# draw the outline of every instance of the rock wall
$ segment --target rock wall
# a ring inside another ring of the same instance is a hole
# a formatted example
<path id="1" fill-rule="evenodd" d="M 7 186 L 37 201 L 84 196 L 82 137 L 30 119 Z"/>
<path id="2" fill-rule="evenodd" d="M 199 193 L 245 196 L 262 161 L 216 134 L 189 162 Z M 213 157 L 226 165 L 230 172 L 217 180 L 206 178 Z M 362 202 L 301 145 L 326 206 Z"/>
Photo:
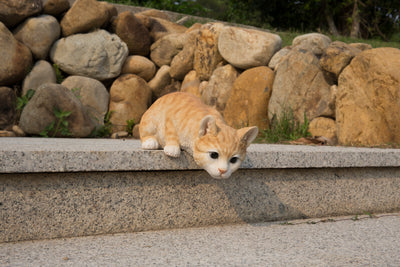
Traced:
<path id="1" fill-rule="evenodd" d="M 400 71 L 400 50 L 392 48 L 373 49 L 368 45 L 359 43 L 347 44 L 338 41 L 332 42 L 329 37 L 318 33 L 305 34 L 294 39 L 292 45 L 284 48 L 278 35 L 266 31 L 230 26 L 219 22 L 194 25 L 188 28 L 171 20 L 167 12 L 148 10 L 136 13 L 129 11 L 118 12 L 115 5 L 94 0 L 76 0 L 71 6 L 68 0 L 9 0 L 0 2 L 0 105 L 0 134 L 8 136 L 23 135 L 38 135 L 52 123 L 57 121 L 56 111 L 70 111 L 65 124 L 71 137 L 88 137 L 103 126 L 105 117 L 109 111 L 114 133 L 125 130 L 128 120 L 140 121 L 142 115 L 152 102 L 163 95 L 175 91 L 191 92 L 199 97 L 207 104 L 216 107 L 224 116 L 228 124 L 234 127 L 256 125 L 261 129 L 267 129 L 271 119 L 290 108 L 298 121 L 302 121 L 305 115 L 311 122 L 309 131 L 314 135 L 322 136 L 345 145 L 379 145 L 387 143 L 400 143 Z M 16 98 L 25 96 L 30 88 L 36 92 L 22 111 L 16 111 Z M 60 71 L 64 79 L 60 81 Z"/>

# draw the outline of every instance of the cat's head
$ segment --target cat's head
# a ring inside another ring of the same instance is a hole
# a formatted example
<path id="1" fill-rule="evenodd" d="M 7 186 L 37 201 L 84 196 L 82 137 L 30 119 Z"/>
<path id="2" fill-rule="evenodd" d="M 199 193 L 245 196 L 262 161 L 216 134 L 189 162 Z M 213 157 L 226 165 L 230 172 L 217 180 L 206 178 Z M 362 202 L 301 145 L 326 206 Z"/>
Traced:
<path id="1" fill-rule="evenodd" d="M 245 157 L 247 148 L 256 137 L 258 133 L 258 127 L 247 127 L 237 130 L 227 126 L 220 128 L 217 126 L 214 116 L 208 115 L 202 119 L 199 131 L 199 135 L 194 145 L 193 154 L 194 159 L 197 164 L 208 172 L 213 178 L 220 179 L 225 179 L 230 177 L 232 173 L 238 169 Z"/>

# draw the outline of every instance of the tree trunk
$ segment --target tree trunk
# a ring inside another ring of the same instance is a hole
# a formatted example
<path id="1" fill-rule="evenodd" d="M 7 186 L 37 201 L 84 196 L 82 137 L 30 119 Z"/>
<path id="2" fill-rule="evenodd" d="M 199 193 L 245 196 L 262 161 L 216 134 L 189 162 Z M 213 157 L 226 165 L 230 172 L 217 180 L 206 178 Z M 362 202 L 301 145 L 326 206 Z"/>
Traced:
<path id="1" fill-rule="evenodd" d="M 324 13 L 326 14 L 326 18 L 329 28 L 330 31 L 333 36 L 338 36 L 339 34 L 335 24 L 333 18 L 332 14 L 327 11 Z"/>
<path id="2" fill-rule="evenodd" d="M 359 37 L 360 25 L 360 17 L 358 5 L 358 0 L 355 0 L 354 3 L 353 11 L 352 16 L 352 24 L 350 36 L 352 38 L 357 38 Z"/>

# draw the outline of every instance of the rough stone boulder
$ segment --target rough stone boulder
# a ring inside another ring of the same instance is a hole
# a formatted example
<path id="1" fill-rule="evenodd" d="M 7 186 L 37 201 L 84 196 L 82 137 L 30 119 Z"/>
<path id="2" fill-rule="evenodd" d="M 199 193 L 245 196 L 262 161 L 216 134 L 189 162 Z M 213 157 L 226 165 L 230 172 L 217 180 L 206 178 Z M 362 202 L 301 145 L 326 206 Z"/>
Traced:
<path id="1" fill-rule="evenodd" d="M 4 23 L 8 27 L 12 28 L 21 22 L 28 17 L 37 14 L 41 12 L 43 8 L 42 0 L 2 0 L 0 3 L 0 21 Z"/>
<path id="2" fill-rule="evenodd" d="M 268 115 L 270 120 L 275 115 L 279 118 L 283 113 L 287 112 L 291 109 L 296 120 L 300 122 L 304 122 L 304 113 L 309 120 L 319 116 L 325 116 L 334 117 L 334 111 L 332 110 L 330 86 L 331 81 L 327 81 L 323 71 L 319 68 L 319 60 L 312 52 L 303 50 L 292 49 L 292 51 L 282 60 L 277 68 L 271 97 L 269 104 L 269 110 Z"/>
<path id="3" fill-rule="evenodd" d="M 115 80 L 110 89 L 110 98 L 109 109 L 111 112 L 110 121 L 113 126 L 113 132 L 124 131 L 126 130 L 127 120 L 134 120 L 135 123 L 139 123 L 142 116 L 149 106 L 151 102 L 151 89 L 143 79 L 136 75 L 132 74 L 127 74 L 121 76 Z"/>
<path id="4" fill-rule="evenodd" d="M 104 25 L 107 24 L 111 17 L 111 11 L 112 7 L 105 2 L 99 2 L 95 0 L 76 0 L 69 10 L 67 12 L 62 19 L 60 23 L 63 35 L 63 36 L 67 36 L 78 33 L 85 33 L 97 28 L 99 28 Z"/>
<path id="5" fill-rule="evenodd" d="M 156 72 L 156 67 L 155 65 L 152 61 L 145 57 L 141 56 L 134 55 L 132 56 L 128 56 L 122 68 L 121 74 L 135 74 L 139 76 L 145 80 L 148 81 L 153 78 Z"/>
<path id="6" fill-rule="evenodd" d="M 328 144 L 331 144 L 336 143 L 337 138 L 336 133 L 336 124 L 334 120 L 330 118 L 322 117 L 317 117 L 310 122 L 308 131 L 310 132 L 312 136 L 320 136 L 324 137 L 328 139 Z"/>
<path id="7" fill-rule="evenodd" d="M 193 68 L 197 73 L 198 77 L 202 80 L 209 80 L 210 77 L 215 69 L 222 63 L 223 59 L 218 50 L 218 38 L 221 31 L 223 27 L 224 27 L 222 23 L 209 23 L 202 26 L 198 35 L 196 36 L 194 57 Z"/>
<path id="8" fill-rule="evenodd" d="M 148 30 L 135 16 L 132 12 L 127 11 L 119 14 L 116 18 L 112 23 L 112 28 L 115 33 L 127 44 L 129 50 L 129 54 L 136 55 L 146 56 L 150 53 L 151 39 L 150 34 Z"/>
<path id="9" fill-rule="evenodd" d="M 67 11 L 70 7 L 69 1 L 67 0 L 42 0 L 43 4 L 43 12 L 44 14 L 48 14 L 54 16 L 58 16 L 63 13 Z"/>
<path id="10" fill-rule="evenodd" d="M 258 126 L 260 130 L 267 129 L 269 125 L 268 118 L 268 104 L 271 93 L 274 77 L 274 72 L 269 68 L 265 66 L 261 66 L 245 70 L 235 81 L 231 93 L 231 95 L 228 100 L 224 112 L 224 117 L 228 125 L 237 128 L 248 126 Z"/>
<path id="11" fill-rule="evenodd" d="M 29 89 L 35 90 L 42 85 L 46 83 L 56 83 L 56 74 L 54 69 L 49 62 L 48 62 L 44 60 L 40 60 L 35 63 L 35 64 L 30 72 L 25 78 L 22 85 L 22 95 L 25 95 Z"/>
<path id="12" fill-rule="evenodd" d="M 274 70 L 278 68 L 279 64 L 283 59 L 291 50 L 291 46 L 288 46 L 281 49 L 274 54 L 268 64 L 268 67 Z"/>
<path id="13" fill-rule="evenodd" d="M 29 48 L 36 59 L 46 59 L 51 46 L 60 36 L 60 26 L 56 18 L 52 16 L 48 15 L 42 15 L 37 17 L 33 17 L 28 19 L 14 30 L 14 35 L 16 39 L 23 43 Z"/>
<path id="14" fill-rule="evenodd" d="M 338 140 L 340 144 L 351 145 L 378 145 L 390 143 L 400 143 L 400 50 L 393 48 L 379 48 L 364 51 L 356 56 L 349 65 L 344 69 L 339 77 L 339 82 L 336 103 L 336 116 Z"/>
<path id="15" fill-rule="evenodd" d="M 12 127 L 16 118 L 16 112 L 15 107 L 16 99 L 16 95 L 13 89 L 6 87 L 0 87 L 0 130 L 10 130 Z"/>
<path id="16" fill-rule="evenodd" d="M 309 51 L 313 53 L 317 56 L 321 56 L 325 51 L 331 42 L 331 40 L 328 36 L 318 33 L 310 33 L 308 34 L 300 35 L 293 39 L 292 44 L 292 46 L 297 48 L 299 49 L 303 49 Z"/>
<path id="17" fill-rule="evenodd" d="M 281 38 L 278 35 L 257 30 L 226 26 L 221 29 L 218 40 L 218 48 L 219 52 L 224 59 L 232 65 L 240 69 L 248 69 L 254 67 L 267 65 L 273 55 L 281 48 L 282 42 Z"/>
<path id="18" fill-rule="evenodd" d="M 122 66 L 128 54 L 128 49 L 125 43 L 115 34 L 111 34 L 104 30 L 100 30 L 85 34 L 77 34 L 57 40 L 52 47 L 50 53 L 51 60 L 58 65 L 60 69 L 71 75 L 85 76 L 100 80 L 104 80 L 116 77 L 120 74 Z"/>
<path id="19" fill-rule="evenodd" d="M 68 128 L 72 135 L 72 137 L 86 137 L 91 134 L 95 127 L 87 112 L 86 108 L 82 105 L 79 99 L 66 87 L 58 84 L 44 84 L 36 90 L 35 94 L 25 107 L 21 114 L 19 125 L 25 133 L 30 134 L 38 135 L 50 125 L 54 122 L 57 124 L 58 120 L 54 113 L 54 109 L 66 112 L 68 111 L 72 113 L 65 119 L 68 123 Z M 62 136 L 58 131 L 56 136 Z M 53 132 L 48 132 L 51 136 Z M 55 125 L 53 131 L 57 127 Z"/>
<path id="20" fill-rule="evenodd" d="M 171 77 L 169 73 L 170 71 L 170 66 L 164 65 L 159 69 L 154 77 L 151 81 L 149 81 L 148 85 L 151 89 L 153 97 L 154 100 L 160 97 L 168 92 L 167 86 L 171 84 Z"/>
<path id="21" fill-rule="evenodd" d="M 97 80 L 91 78 L 80 76 L 68 76 L 61 84 L 66 87 L 72 91 L 76 97 L 80 100 L 82 104 L 87 110 L 89 116 L 97 127 L 104 125 L 104 118 L 108 110 L 109 98 L 109 94 L 106 88 L 102 83 Z"/>
<path id="22" fill-rule="evenodd" d="M 213 106 L 221 113 L 223 114 L 226 104 L 231 94 L 231 91 L 235 81 L 239 74 L 237 70 L 231 65 L 227 63 L 227 65 L 219 67 L 214 71 L 207 85 L 202 92 L 202 98 L 201 96 L 202 101 L 208 105 Z"/>
<path id="23" fill-rule="evenodd" d="M 358 49 L 339 41 L 335 41 L 330 44 L 322 56 L 320 60 L 320 66 L 325 70 L 334 74 L 337 78 L 341 72 L 350 62 L 355 56 L 362 51 Z"/>
<path id="24" fill-rule="evenodd" d="M 16 40 L 11 32 L 7 28 L 4 24 L 0 22 L 0 57 L 1 61 L 0 68 L 0 86 L 13 85 L 20 82 L 25 76 L 32 64 L 32 55 L 29 49 L 23 44 Z"/>
<path id="25" fill-rule="evenodd" d="M 149 17 L 140 13 L 136 15 L 139 20 L 146 26 L 150 33 L 151 38 L 152 37 L 153 41 L 156 41 L 161 38 L 167 35 L 177 33 L 184 33 L 187 29 L 186 27 L 170 21 L 168 20 L 156 17 Z"/>
<path id="26" fill-rule="evenodd" d="M 195 45 L 196 36 L 199 32 L 199 29 L 192 30 L 190 28 L 187 33 L 188 37 L 184 45 L 182 50 L 175 56 L 171 62 L 170 67 L 171 65 L 170 73 L 171 77 L 179 80 L 183 80 L 186 74 L 190 72 L 193 68 Z"/>
<path id="27" fill-rule="evenodd" d="M 160 67 L 164 65 L 170 65 L 173 58 L 181 51 L 189 36 L 186 34 L 171 34 L 163 37 L 159 39 L 151 45 L 151 52 L 150 56 L 152 60 L 156 65 Z"/>

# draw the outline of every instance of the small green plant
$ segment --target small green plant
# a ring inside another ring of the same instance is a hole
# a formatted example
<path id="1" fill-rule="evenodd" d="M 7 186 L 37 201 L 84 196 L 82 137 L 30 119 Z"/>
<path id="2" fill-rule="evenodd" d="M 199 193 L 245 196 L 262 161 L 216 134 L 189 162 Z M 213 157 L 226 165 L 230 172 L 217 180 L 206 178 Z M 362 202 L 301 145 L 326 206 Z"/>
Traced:
<path id="1" fill-rule="evenodd" d="M 56 82 L 60 84 L 61 83 L 63 82 L 65 78 L 58 66 L 57 64 L 53 64 L 53 67 L 55 71 L 56 75 Z"/>
<path id="2" fill-rule="evenodd" d="M 274 114 L 270 124 L 270 128 L 262 132 L 261 131 L 261 136 L 258 141 L 265 143 L 276 143 L 286 141 L 291 141 L 296 140 L 302 137 L 308 137 L 312 135 L 308 131 L 309 122 L 305 113 L 304 114 L 304 122 L 302 123 L 298 122 L 294 117 L 293 110 L 289 108 L 282 113 L 280 117 L 279 117 Z"/>
<path id="3" fill-rule="evenodd" d="M 81 88 L 77 87 L 76 88 L 72 88 L 71 90 L 74 95 L 79 99 L 81 99 L 81 94 L 80 96 Z"/>
<path id="4" fill-rule="evenodd" d="M 22 96 L 17 98 L 17 103 L 16 108 L 18 111 L 22 111 L 26 105 L 33 96 L 35 94 L 35 90 L 31 89 L 29 89 L 26 93 L 26 94 Z"/>
<path id="5" fill-rule="evenodd" d="M 54 137 L 58 134 L 62 136 L 70 136 L 72 135 L 68 128 L 69 122 L 65 119 L 70 116 L 72 112 L 70 111 L 64 111 L 60 110 L 55 107 L 54 107 L 53 111 L 55 116 L 56 116 L 56 121 L 54 121 L 43 130 L 40 134 L 40 136 L 45 137 Z"/>
<path id="6" fill-rule="evenodd" d="M 109 137 L 112 133 L 112 124 L 110 120 L 110 117 L 113 112 L 114 111 L 108 111 L 105 116 L 104 119 L 104 125 L 100 126 L 102 127 L 97 128 L 92 132 L 90 136 L 93 137 Z"/>
<path id="7" fill-rule="evenodd" d="M 130 119 L 132 120 L 127 120 L 126 123 L 127 123 L 126 130 L 130 136 L 131 134 L 132 136 L 132 132 L 135 125 L 135 123 L 134 119 Z"/>

